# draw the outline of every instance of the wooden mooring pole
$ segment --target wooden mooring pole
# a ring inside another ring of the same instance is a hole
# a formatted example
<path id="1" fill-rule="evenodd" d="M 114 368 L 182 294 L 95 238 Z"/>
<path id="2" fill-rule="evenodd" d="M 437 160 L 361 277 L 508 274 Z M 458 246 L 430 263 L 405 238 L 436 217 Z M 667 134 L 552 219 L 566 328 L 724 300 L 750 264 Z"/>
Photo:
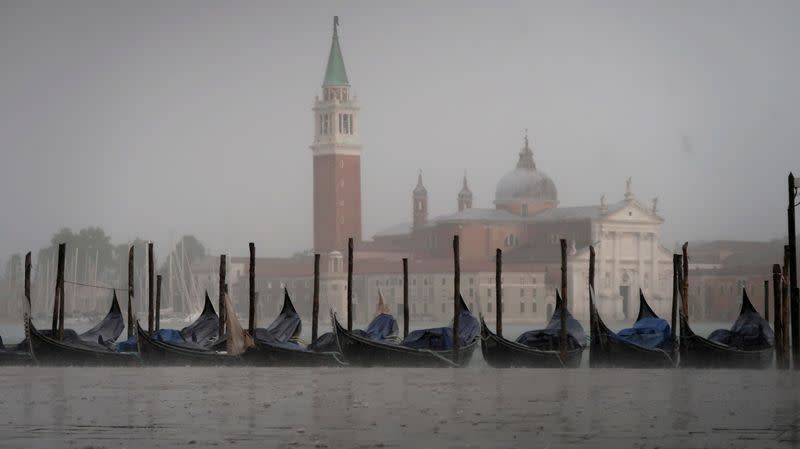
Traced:
<path id="1" fill-rule="evenodd" d="M 559 345 L 560 355 L 562 363 L 566 363 L 567 349 L 567 332 L 566 317 L 568 300 L 567 299 L 567 243 L 566 239 L 560 239 L 561 255 L 561 297 L 562 301 L 560 313 L 560 332 Z"/>
<path id="2" fill-rule="evenodd" d="M 781 278 L 782 274 L 781 266 L 778 264 L 773 264 L 773 307 L 775 343 L 776 365 L 779 368 L 783 368 L 784 362 L 783 344 L 782 303 L 782 293 L 781 295 L 782 282 Z"/>
<path id="3" fill-rule="evenodd" d="M 31 280 L 31 268 L 32 264 L 31 259 L 31 252 L 28 252 L 25 257 L 25 275 L 24 294 L 27 301 L 28 310 L 27 310 L 29 317 L 31 313 L 30 306 L 31 308 L 31 288 L 30 284 Z"/>
<path id="4" fill-rule="evenodd" d="M 458 365 L 460 361 L 459 353 L 460 351 L 460 339 L 459 335 L 460 323 L 460 263 L 459 240 L 459 236 L 454 234 L 453 241 L 454 277 L 454 304 L 453 311 L 454 315 L 453 320 L 453 362 Z"/>
<path id="5" fill-rule="evenodd" d="M 312 314 L 312 337 L 311 339 L 312 343 L 316 341 L 318 337 L 319 293 L 320 263 L 321 254 L 315 254 L 314 257 L 313 293 Z"/>
<path id="6" fill-rule="evenodd" d="M 53 312 L 51 332 L 52 335 L 57 338 L 59 326 L 59 313 L 61 301 L 62 283 L 64 269 L 65 253 L 65 244 L 59 244 L 58 249 L 57 267 L 55 291 L 54 295 Z"/>
<path id="7" fill-rule="evenodd" d="M 409 302 L 408 279 L 408 258 L 402 258 L 403 272 L 403 318 L 404 322 L 403 327 L 403 338 L 407 337 L 409 332 Z"/>
<path id="8" fill-rule="evenodd" d="M 148 277 L 148 334 L 152 334 L 154 329 L 153 323 L 154 313 L 153 315 L 154 303 L 154 266 L 153 243 L 149 242 L 147 245 Z"/>
<path id="9" fill-rule="evenodd" d="M 789 245 L 784 245 L 784 264 L 782 268 L 782 284 L 781 288 L 782 316 L 782 345 L 784 368 L 787 369 L 791 367 L 792 362 L 793 350 L 790 346 L 790 337 L 793 337 L 791 325 L 792 324 L 792 306 L 790 303 L 790 291 L 789 276 L 790 254 Z"/>
<path id="10" fill-rule="evenodd" d="M 595 311 L 594 296 L 595 274 L 595 265 L 596 255 L 594 247 L 590 245 L 589 248 L 589 286 L 590 290 L 589 299 L 589 330 L 590 341 L 589 360 L 590 366 L 594 365 L 596 361 L 596 351 L 591 350 L 598 345 L 600 336 Z"/>
<path id="11" fill-rule="evenodd" d="M 497 247 L 496 252 L 495 288 L 496 292 L 496 332 L 499 337 L 502 337 L 503 333 L 502 318 L 503 309 L 502 294 L 502 250 Z"/>
<path id="12" fill-rule="evenodd" d="M 133 245 L 129 248 L 128 261 L 128 290 L 127 317 L 127 333 L 129 338 L 134 335 L 134 327 L 133 308 L 132 303 L 134 295 L 134 247 Z"/>
<path id="13" fill-rule="evenodd" d="M 58 340 L 63 341 L 64 329 L 65 298 L 65 289 L 64 285 L 65 281 L 64 276 L 66 249 L 66 244 L 59 244 L 59 254 L 61 270 L 59 274 L 59 301 L 58 324 Z M 61 251 L 63 246 L 63 252 Z"/>
<path id="14" fill-rule="evenodd" d="M 227 286 L 226 283 L 226 254 L 220 255 L 219 278 L 218 314 L 219 319 L 218 328 L 218 338 L 221 340 L 225 334 L 226 311 L 224 303 L 224 298 Z"/>
<path id="15" fill-rule="evenodd" d="M 765 279 L 764 284 L 764 318 L 768 323 L 769 321 L 769 281 Z"/>
<path id="16" fill-rule="evenodd" d="M 160 319 L 161 299 L 161 295 L 162 275 L 156 275 L 156 295 L 155 300 L 154 323 L 154 329 L 157 333 L 160 329 Z"/>
<path id="17" fill-rule="evenodd" d="M 791 350 L 794 369 L 800 369 L 800 291 L 798 290 L 797 255 L 795 220 L 795 202 L 797 194 L 796 179 L 791 171 L 788 176 L 788 189 L 789 199 L 787 212 L 788 230 L 788 263 L 786 263 L 788 272 L 788 294 L 790 298 L 791 320 Z"/>
<path id="18" fill-rule="evenodd" d="M 256 321 L 256 300 L 255 277 L 255 246 L 254 242 L 249 242 L 249 275 L 248 279 L 249 285 L 249 312 L 248 331 L 251 337 L 255 337 Z"/>
<path id="19" fill-rule="evenodd" d="M 348 263 L 347 286 L 347 328 L 350 333 L 352 331 L 353 323 L 353 298 L 352 294 L 353 272 L 353 237 L 348 238 Z"/>

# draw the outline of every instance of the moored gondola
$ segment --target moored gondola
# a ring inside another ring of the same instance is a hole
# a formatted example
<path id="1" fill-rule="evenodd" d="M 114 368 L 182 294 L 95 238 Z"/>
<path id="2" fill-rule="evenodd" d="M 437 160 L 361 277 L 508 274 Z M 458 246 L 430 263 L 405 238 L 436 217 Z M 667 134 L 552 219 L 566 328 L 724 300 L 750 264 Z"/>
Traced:
<path id="1" fill-rule="evenodd" d="M 730 330 L 716 330 L 707 338 L 701 337 L 693 332 L 684 314 L 681 314 L 680 362 L 682 367 L 703 368 L 736 368 L 757 369 L 771 366 L 772 362 L 775 342 L 773 332 L 769 325 L 752 305 L 744 288 L 742 303 L 739 316 Z"/>
<path id="2" fill-rule="evenodd" d="M 674 341 L 669 324 L 654 313 L 640 289 L 639 313 L 633 327 L 616 333 L 612 331 L 605 325 L 596 308 L 594 301 L 594 291 L 590 287 L 590 313 L 593 314 L 596 328 L 592 330 L 590 347 L 592 367 L 653 368 L 663 368 L 675 366 L 674 347 Z"/>
<path id="3" fill-rule="evenodd" d="M 454 357 L 452 335 L 453 330 L 452 325 L 445 327 L 412 331 L 399 345 L 371 339 L 357 332 L 351 332 L 341 326 L 334 315 L 332 318 L 338 343 L 344 357 L 348 364 L 359 366 L 427 367 L 438 367 L 461 366 L 468 364 L 480 340 L 478 322 L 460 296 L 461 315 L 459 328 L 460 346 L 456 359 Z"/>
<path id="4" fill-rule="evenodd" d="M 485 360 L 490 366 L 498 368 L 521 367 L 549 368 L 568 367 L 578 367 L 581 362 L 586 336 L 581 325 L 563 306 L 561 295 L 556 291 L 556 307 L 545 329 L 524 332 L 515 342 L 492 333 L 481 316 L 481 349 Z M 562 360 L 559 349 L 562 309 L 566 313 L 568 348 L 566 352 L 566 357 Z"/>
<path id="5" fill-rule="evenodd" d="M 70 329 L 64 329 L 63 338 L 57 340 L 51 332 L 37 330 L 32 322 L 28 322 L 29 345 L 32 357 L 38 364 L 47 365 L 104 366 L 126 366 L 137 365 L 141 362 L 136 354 L 116 352 L 113 348 L 113 343 L 125 326 L 116 296 L 114 294 L 110 310 L 102 322 L 90 330 L 80 335 Z"/>
<path id="6" fill-rule="evenodd" d="M 233 356 L 223 352 L 212 350 L 190 342 L 166 342 L 149 335 L 140 325 L 138 320 L 136 324 L 138 350 L 143 363 L 147 365 L 166 366 L 226 366 L 243 364 L 240 356 Z"/>
<path id="7" fill-rule="evenodd" d="M 280 314 L 266 329 L 256 329 L 254 337 L 254 347 L 247 350 L 241 357 L 248 363 L 255 365 L 278 366 L 339 366 L 344 365 L 341 354 L 337 351 L 314 350 L 314 346 L 308 347 L 302 344 L 299 340 L 301 329 L 301 320 L 289 297 L 288 290 L 284 288 L 284 302 Z"/>
<path id="8" fill-rule="evenodd" d="M 15 365 L 26 365 L 31 364 L 33 360 L 30 354 L 28 339 L 19 344 L 7 348 L 3 343 L 0 337 L 0 366 Z"/>

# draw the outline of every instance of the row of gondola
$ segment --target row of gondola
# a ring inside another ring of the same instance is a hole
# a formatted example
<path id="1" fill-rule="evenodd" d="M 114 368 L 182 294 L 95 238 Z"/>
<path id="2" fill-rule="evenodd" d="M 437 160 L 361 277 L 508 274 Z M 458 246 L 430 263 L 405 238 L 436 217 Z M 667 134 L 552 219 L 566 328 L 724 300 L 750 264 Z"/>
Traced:
<path id="1" fill-rule="evenodd" d="M 162 329 L 150 334 L 136 322 L 136 335 L 115 344 L 124 327 L 124 320 L 115 294 L 108 315 L 95 327 L 81 334 L 67 328 L 61 338 L 49 331 L 39 330 L 29 321 L 26 340 L 9 348 L 0 349 L 0 364 L 87 365 L 119 366 L 146 365 L 193 365 L 308 366 L 466 366 L 479 344 L 487 364 L 498 368 L 517 367 L 549 368 L 580 366 L 586 346 L 590 350 L 590 366 L 598 367 L 664 368 L 677 366 L 704 367 L 761 368 L 772 364 L 774 337 L 768 323 L 758 314 L 744 290 L 740 315 L 730 330 L 716 330 L 707 339 L 695 334 L 686 321 L 682 322 L 683 335 L 678 339 L 668 323 L 656 315 L 640 292 L 639 313 L 632 327 L 615 332 L 607 327 L 591 302 L 591 313 L 596 316 L 595 331 L 589 340 L 580 323 L 565 309 L 558 293 L 555 310 L 545 328 L 525 332 L 512 342 L 491 331 L 483 319 L 477 320 L 462 300 L 459 333 L 461 346 L 457 355 L 453 353 L 452 326 L 412 331 L 404 340 L 398 337 L 398 326 L 394 317 L 381 310 L 365 330 L 348 331 L 332 314 L 333 332 L 321 335 L 312 345 L 304 346 L 300 341 L 301 322 L 287 291 L 281 312 L 269 327 L 256 329 L 250 346 L 235 355 L 228 352 L 226 338 L 218 339 L 218 316 L 207 294 L 202 313 L 193 323 L 180 330 Z M 568 344 L 563 354 L 560 347 L 561 313 L 566 313 Z"/>
<path id="2" fill-rule="evenodd" d="M 223 302 L 226 332 L 220 332 L 221 321 L 206 293 L 203 311 L 194 322 L 181 329 L 161 329 L 151 332 L 144 329 L 135 320 L 135 329 L 124 342 L 116 342 L 126 325 L 115 293 L 107 316 L 97 325 L 82 334 L 55 326 L 48 330 L 37 329 L 27 313 L 25 320 L 26 339 L 11 348 L 0 347 L 0 364 L 12 364 L 128 366 L 137 365 L 355 366 L 397 366 L 430 367 L 466 366 L 479 345 L 486 363 L 497 368 L 524 367 L 543 368 L 576 367 L 581 365 L 585 348 L 589 347 L 589 364 L 593 367 L 663 368 L 676 366 L 699 367 L 762 368 L 771 365 L 774 348 L 774 335 L 769 325 L 754 308 L 744 290 L 739 315 L 732 328 L 714 331 L 707 339 L 695 334 L 689 325 L 685 304 L 680 314 L 680 335 L 676 334 L 677 297 L 684 294 L 675 283 L 671 324 L 656 315 L 640 290 L 639 313 L 632 327 L 615 332 L 607 327 L 596 308 L 593 287 L 589 289 L 590 331 L 588 336 L 556 290 L 556 306 L 545 328 L 525 332 L 513 341 L 491 331 L 482 317 L 476 319 L 459 294 L 452 322 L 447 326 L 412 331 L 400 339 L 396 319 L 388 313 L 380 297 L 378 313 L 365 330 L 350 330 L 340 324 L 335 314 L 331 313 L 332 330 L 305 346 L 300 339 L 302 323 L 286 289 L 281 312 L 267 328 L 257 328 L 248 333 L 241 329 L 226 293 Z"/>

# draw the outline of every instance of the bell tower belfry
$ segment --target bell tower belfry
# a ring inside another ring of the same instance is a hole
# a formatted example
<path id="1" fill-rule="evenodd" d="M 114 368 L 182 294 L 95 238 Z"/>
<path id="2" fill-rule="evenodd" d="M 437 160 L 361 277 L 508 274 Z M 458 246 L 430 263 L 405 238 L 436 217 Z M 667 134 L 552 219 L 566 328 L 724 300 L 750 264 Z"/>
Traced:
<path id="1" fill-rule="evenodd" d="M 353 237 L 356 242 L 361 242 L 361 205 L 360 164 L 361 148 L 359 136 L 358 104 L 352 94 L 341 51 L 338 35 L 338 15 L 334 19 L 332 41 L 322 86 L 322 98 L 317 97 L 313 108 L 315 133 L 313 143 L 310 147 L 313 155 L 313 188 L 314 252 L 325 252 L 346 249 L 348 237 Z"/>

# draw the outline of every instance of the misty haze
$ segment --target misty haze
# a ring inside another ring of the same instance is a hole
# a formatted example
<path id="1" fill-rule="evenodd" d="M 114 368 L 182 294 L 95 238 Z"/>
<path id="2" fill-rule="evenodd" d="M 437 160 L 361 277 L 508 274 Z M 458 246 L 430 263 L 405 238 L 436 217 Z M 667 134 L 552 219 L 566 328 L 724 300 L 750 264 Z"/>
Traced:
<path id="1" fill-rule="evenodd" d="M 116 4 L 95 1 L 31 2 L 0 0 L 0 189 L 5 212 L 0 234 L 0 403 L 0 447 L 412 447 L 796 447 L 799 443 L 800 304 L 795 229 L 800 104 L 799 5 L 783 2 L 506 2 L 497 5 L 475 2 L 332 3 L 175 1 Z"/>

